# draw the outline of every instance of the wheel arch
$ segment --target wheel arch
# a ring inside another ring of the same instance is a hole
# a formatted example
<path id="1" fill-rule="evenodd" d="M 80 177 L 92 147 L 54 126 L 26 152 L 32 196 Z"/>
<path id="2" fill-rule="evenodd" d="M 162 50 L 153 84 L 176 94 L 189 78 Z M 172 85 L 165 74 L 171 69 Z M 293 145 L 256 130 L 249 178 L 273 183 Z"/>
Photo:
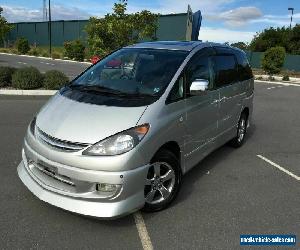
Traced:
<path id="1" fill-rule="evenodd" d="M 171 151 L 177 158 L 180 164 L 181 171 L 182 171 L 181 154 L 181 149 L 179 145 L 176 141 L 169 141 L 160 146 L 158 150 L 155 153 L 152 158 L 153 160 L 153 158 L 160 150 L 165 149 Z"/>

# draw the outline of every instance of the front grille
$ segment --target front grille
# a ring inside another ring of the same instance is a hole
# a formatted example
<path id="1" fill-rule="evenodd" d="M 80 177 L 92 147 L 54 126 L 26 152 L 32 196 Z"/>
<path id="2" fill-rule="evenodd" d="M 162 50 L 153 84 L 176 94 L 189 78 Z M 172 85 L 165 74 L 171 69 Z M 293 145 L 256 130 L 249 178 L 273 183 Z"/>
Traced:
<path id="1" fill-rule="evenodd" d="M 86 147 L 90 145 L 89 144 L 79 143 L 66 141 L 55 138 L 47 134 L 37 127 L 37 137 L 43 142 L 52 147 L 65 151 L 77 151 L 81 150 Z"/>

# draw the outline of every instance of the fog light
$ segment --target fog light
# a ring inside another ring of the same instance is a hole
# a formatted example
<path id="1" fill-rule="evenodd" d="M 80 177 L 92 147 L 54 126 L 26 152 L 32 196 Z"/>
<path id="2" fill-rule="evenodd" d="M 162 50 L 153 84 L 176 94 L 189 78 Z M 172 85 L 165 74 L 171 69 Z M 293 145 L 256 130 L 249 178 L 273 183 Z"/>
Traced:
<path id="1" fill-rule="evenodd" d="M 119 185 L 112 184 L 100 183 L 98 184 L 96 184 L 96 190 L 102 192 L 115 192 L 117 189 Z"/>

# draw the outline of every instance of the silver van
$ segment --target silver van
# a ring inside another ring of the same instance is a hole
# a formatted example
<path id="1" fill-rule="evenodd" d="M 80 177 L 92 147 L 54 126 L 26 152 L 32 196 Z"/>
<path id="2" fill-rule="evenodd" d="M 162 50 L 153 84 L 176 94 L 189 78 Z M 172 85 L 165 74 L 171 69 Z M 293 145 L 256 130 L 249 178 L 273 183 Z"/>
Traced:
<path id="1" fill-rule="evenodd" d="M 252 113 L 254 82 L 252 72 L 244 52 L 238 49 L 219 44 L 196 42 L 146 42 L 123 48 L 109 55 L 88 69 L 60 90 L 53 96 L 32 121 L 28 128 L 22 152 L 22 160 L 18 167 L 19 177 L 31 192 L 40 199 L 53 205 L 73 212 L 85 215 L 106 218 L 116 217 L 127 214 L 142 208 L 146 211 L 157 211 L 165 208 L 174 200 L 180 189 L 182 176 L 212 151 L 228 142 L 236 148 L 243 144 Z"/>

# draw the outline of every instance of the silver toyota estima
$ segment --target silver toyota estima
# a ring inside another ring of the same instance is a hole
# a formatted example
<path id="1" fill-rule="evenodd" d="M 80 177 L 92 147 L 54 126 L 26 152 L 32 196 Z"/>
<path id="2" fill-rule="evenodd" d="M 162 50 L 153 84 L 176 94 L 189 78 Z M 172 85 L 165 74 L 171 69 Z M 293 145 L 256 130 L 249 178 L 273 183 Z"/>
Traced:
<path id="1" fill-rule="evenodd" d="M 53 205 L 80 214 L 104 218 L 121 216 L 142 208 L 146 211 L 157 211 L 167 207 L 175 198 L 180 188 L 182 176 L 213 150 L 228 142 L 236 148 L 242 145 L 251 120 L 254 84 L 252 72 L 244 52 L 227 46 L 210 43 L 192 42 L 150 42 L 135 45 L 120 49 L 89 68 L 69 84 L 63 87 L 41 110 L 29 125 L 22 152 L 22 161 L 18 167 L 19 177 L 32 193 L 40 199 Z"/>

